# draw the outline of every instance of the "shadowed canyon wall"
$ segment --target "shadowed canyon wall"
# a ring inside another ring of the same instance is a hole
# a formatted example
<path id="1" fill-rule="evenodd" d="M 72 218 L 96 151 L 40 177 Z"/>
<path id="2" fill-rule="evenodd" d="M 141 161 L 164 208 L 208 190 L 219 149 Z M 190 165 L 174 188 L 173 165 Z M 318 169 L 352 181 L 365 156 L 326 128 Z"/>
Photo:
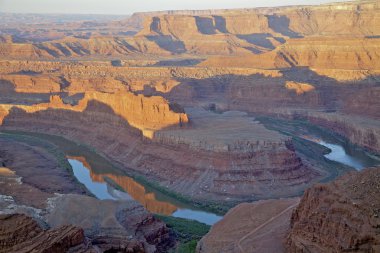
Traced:
<path id="1" fill-rule="evenodd" d="M 305 118 L 334 130 L 358 144 L 376 152 L 380 151 L 378 127 L 380 102 L 377 98 L 379 78 L 378 2 L 369 2 L 336 4 L 310 7 L 294 7 L 195 13 L 167 13 L 163 15 L 146 15 L 144 28 L 134 36 L 95 36 L 87 38 L 70 38 L 38 43 L 15 43 L 8 39 L 3 39 L 0 48 L 1 99 L 2 127 L 57 134 L 85 143 L 98 149 L 105 155 L 126 167 L 172 190 L 201 199 L 251 199 L 271 196 L 275 197 L 297 192 L 320 175 L 302 162 L 294 151 L 291 140 L 271 132 L 247 117 L 196 111 L 186 115 L 182 107 L 201 107 L 218 112 L 237 110 L 258 114 L 296 118 Z M 170 57 L 188 60 L 189 55 L 196 58 L 196 66 L 159 67 Z M 226 132 L 237 129 L 250 137 L 243 142 L 240 136 L 233 138 Z M 356 115 L 353 124 L 345 120 L 347 115 Z M 332 28 L 325 20 L 336 22 L 341 28 Z M 355 17 L 355 22 L 344 22 L 344 16 Z M 201 128 L 214 130 L 207 135 L 202 135 Z M 255 130 L 264 131 L 263 135 L 254 135 Z M 70 59 L 71 61 L 54 61 L 57 59 Z"/>
<path id="2" fill-rule="evenodd" d="M 311 55 L 299 56 L 291 50 L 293 44 L 297 51 L 302 48 L 302 44 L 317 44 L 326 39 L 327 43 L 333 37 L 339 37 L 340 42 L 333 45 L 344 51 L 347 38 L 374 39 L 374 43 L 378 44 L 375 38 L 380 35 L 380 7 L 377 1 L 340 3 L 318 6 L 304 6 L 239 10 L 197 11 L 142 13 L 134 15 L 130 22 L 138 27 L 144 18 L 143 29 L 134 37 L 117 34 L 116 36 L 94 34 L 85 38 L 71 37 L 38 43 L 16 43 L 4 38 L 0 44 L 0 56 L 6 58 L 48 59 L 78 57 L 104 58 L 117 57 L 125 58 L 126 55 L 135 55 L 148 54 L 165 56 L 186 54 L 199 55 L 249 55 L 253 56 L 277 49 L 280 53 L 256 58 L 258 63 L 267 58 L 268 65 L 262 65 L 268 67 L 273 55 L 283 59 L 282 52 L 278 49 L 282 44 L 286 44 L 285 52 L 289 53 L 283 61 L 290 58 L 290 63 L 284 62 L 276 63 L 280 67 L 284 64 L 299 64 L 291 58 L 307 58 Z M 363 43 L 369 43 L 366 39 Z M 377 55 L 372 53 L 371 57 Z"/>
<path id="3" fill-rule="evenodd" d="M 363 75 L 359 80 L 342 81 L 320 74 L 314 69 L 302 68 L 292 68 L 281 70 L 264 70 L 248 68 L 195 67 L 150 67 L 148 72 L 144 67 L 112 67 L 105 65 L 74 65 L 67 63 L 58 63 L 36 62 L 32 64 L 21 61 L 3 61 L 1 78 L 3 83 L 1 87 L 7 100 L 13 97 L 21 97 L 30 103 L 38 103 L 49 100 L 48 92 L 61 90 L 74 97 L 63 96 L 65 103 L 74 103 L 80 96 L 75 94 L 92 90 L 96 94 L 103 94 L 95 91 L 130 93 L 130 91 L 147 95 L 162 96 L 172 103 L 175 108 L 176 103 L 185 106 L 203 106 L 207 108 L 212 107 L 217 110 L 237 110 L 296 118 L 299 117 L 308 118 L 314 122 L 330 128 L 346 136 L 353 142 L 378 152 L 380 143 L 377 131 L 377 122 L 380 118 L 380 103 L 378 97 L 379 90 L 378 83 L 379 78 L 375 71 L 360 70 Z M 154 128 L 153 123 L 145 127 L 142 122 L 148 114 L 143 117 L 135 117 L 130 123 L 140 128 Z M 175 116 L 171 124 L 177 122 L 185 123 L 187 119 Z M 343 76 L 351 76 L 349 69 L 338 73 Z M 36 74 L 31 75 L 12 74 L 23 72 Z M 31 95 L 23 94 L 30 93 L 35 91 L 44 93 Z M 352 120 L 347 120 L 348 115 L 356 115 Z M 84 100 L 91 99 L 88 91 Z M 123 104 L 117 105 L 113 102 L 107 101 L 115 104 L 121 110 Z M 169 119 L 160 118 L 159 121 L 164 121 Z M 137 100 L 138 96 L 129 95 Z M 102 95 L 105 101 L 107 95 Z M 154 104 L 146 107 L 153 108 Z M 371 118 L 370 122 L 365 118 Z"/>
<path id="4" fill-rule="evenodd" d="M 131 126 L 128 120 L 111 108 L 115 105 L 106 101 L 119 101 L 121 95 L 107 94 L 109 100 L 101 100 L 102 96 L 87 95 L 75 106 L 64 104 L 57 97 L 53 97 L 50 103 L 31 105 L 3 105 L 2 108 L 10 113 L 3 119 L 2 128 L 42 132 L 60 135 L 92 146 L 108 157 L 126 167 L 172 190 L 194 198 L 205 200 L 211 198 L 218 200 L 225 199 L 236 200 L 258 198 L 269 196 L 278 196 L 297 193 L 320 174 L 305 166 L 295 153 L 290 140 L 273 133 L 259 125 L 255 127 L 264 136 L 255 136 L 252 129 L 252 144 L 234 139 L 226 141 L 231 142 L 231 147 L 227 149 L 221 149 L 215 144 L 202 146 L 202 140 L 194 140 L 190 131 L 190 143 L 180 135 L 187 129 L 180 130 L 177 134 L 175 128 L 167 128 L 151 132 L 147 139 L 142 136 L 147 134 Z M 163 110 L 157 110 L 155 106 L 143 107 L 157 114 L 168 114 Z M 95 98 L 88 102 L 84 110 L 76 110 L 87 97 Z M 182 122 L 179 116 L 185 117 L 185 114 L 177 113 L 174 118 L 178 125 Z M 193 124 L 205 124 L 195 118 Z M 230 126 L 226 124 L 226 130 L 220 129 L 221 133 L 227 132 Z M 216 117 L 214 125 L 223 122 Z M 198 130 L 190 124 L 187 128 L 202 132 Z M 156 121 L 152 121 L 151 127 L 156 126 Z M 144 99 L 154 101 L 155 97 Z M 224 138 L 222 134 L 214 138 Z M 242 118 L 244 124 L 252 124 L 247 122 Z M 139 99 L 136 106 L 141 106 Z M 200 144 L 190 144 L 196 142 Z"/>

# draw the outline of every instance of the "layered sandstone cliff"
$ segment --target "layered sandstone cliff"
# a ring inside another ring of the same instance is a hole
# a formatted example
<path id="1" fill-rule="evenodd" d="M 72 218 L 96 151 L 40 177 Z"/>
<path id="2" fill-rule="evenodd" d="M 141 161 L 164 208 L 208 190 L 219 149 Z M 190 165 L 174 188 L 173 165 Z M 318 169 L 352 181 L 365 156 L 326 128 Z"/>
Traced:
<path id="1" fill-rule="evenodd" d="M 380 122 L 377 120 L 372 120 L 364 117 L 360 117 L 350 116 L 346 114 L 341 115 L 337 114 L 310 113 L 306 118 L 311 122 L 315 124 L 323 126 L 349 139 L 353 143 L 366 148 L 366 149 L 376 153 L 380 153 Z"/>
<path id="2" fill-rule="evenodd" d="M 40 252 L 67 252 L 70 248 L 76 246 L 69 252 L 86 252 L 94 247 L 98 251 L 114 250 L 136 252 L 167 252 L 168 248 L 173 246 L 174 240 L 165 224 L 146 211 L 143 206 L 133 200 L 127 201 L 119 201 L 99 200 L 89 196 L 84 186 L 78 183 L 72 175 L 64 160 L 59 160 L 62 155 L 55 145 L 44 140 L 15 134 L 7 134 L 1 133 L 0 138 L 0 208 L 3 215 L 0 219 L 0 252 L 29 252 L 34 250 Z"/>
<path id="3" fill-rule="evenodd" d="M 70 250 L 74 250 L 78 252 L 88 250 L 86 246 L 86 240 L 82 229 L 71 225 L 64 226 L 54 229 L 44 230 L 30 217 L 20 214 L 15 214 L 11 215 L 0 215 L 0 252 L 28 252 L 32 251 L 39 252 L 66 252 Z"/>
<path id="4" fill-rule="evenodd" d="M 301 199 L 287 199 L 267 200 L 250 203 L 243 203 L 230 210 L 223 219 L 214 225 L 208 234 L 203 237 L 197 246 L 197 252 L 294 252 L 298 253 L 307 252 L 313 253 L 326 252 L 378 252 L 380 248 L 380 234 L 378 229 L 380 222 L 379 174 L 380 168 L 367 168 L 360 172 L 351 172 L 330 183 L 315 185 L 307 190 Z"/>
<path id="5" fill-rule="evenodd" d="M 351 173 L 329 184 L 317 185 L 306 191 L 299 205 L 293 213 L 291 220 L 291 229 L 287 239 L 287 252 L 378 252 L 380 249 L 380 235 L 379 231 L 380 219 L 379 178 L 380 168 L 371 168 L 358 173 Z"/>
<path id="6" fill-rule="evenodd" d="M 324 112 L 331 118 L 331 112 L 337 112 L 336 120 L 330 120 L 331 124 L 322 124 L 331 128 L 336 124 L 333 130 L 345 135 L 353 142 L 375 151 L 379 150 L 375 142 L 377 138 L 372 132 L 363 129 L 373 129 L 378 123 L 363 128 L 357 123 L 350 124 L 350 120 L 344 119 L 344 115 L 357 115 L 364 123 L 366 117 L 372 118 L 369 122 L 377 122 L 380 118 L 379 112 L 380 105 L 378 97 L 377 75 L 370 71 L 360 72 L 365 79 L 342 82 L 322 75 L 316 71 L 305 68 L 295 68 L 284 70 L 267 70 L 236 68 L 151 67 L 147 73 L 146 68 L 120 67 L 112 67 L 107 65 L 91 64 L 80 64 L 36 62 L 32 64 L 25 61 L 1 62 L 2 79 L 1 92 L 2 101 L 17 103 L 24 101 L 29 103 L 40 103 L 49 99 L 51 89 L 57 91 L 59 86 L 61 90 L 74 94 L 89 91 L 105 91 L 101 99 L 105 103 L 117 107 L 125 102 L 110 102 L 113 95 L 109 95 L 110 101 L 106 102 L 108 93 L 130 94 L 125 90 L 130 90 L 150 95 L 159 95 L 174 103 L 179 103 L 186 106 L 213 106 L 218 110 L 237 110 L 275 115 L 281 114 L 287 117 L 291 115 L 299 116 L 313 114 L 317 117 L 316 111 L 323 118 Z M 79 100 L 90 100 L 89 94 L 84 98 L 79 94 L 72 97 L 62 96 L 65 103 L 75 103 Z M 172 124 L 185 123 L 186 119 L 171 121 L 167 118 L 160 118 L 160 121 L 169 120 Z M 144 117 L 139 117 L 144 114 L 134 117 L 136 126 L 140 125 Z M 345 70 L 338 74 L 349 78 L 351 71 Z M 36 73 L 31 76 L 15 74 L 15 72 L 28 73 Z M 153 127 L 153 123 L 148 126 L 137 127 L 140 129 Z M 337 123 L 344 121 L 346 128 Z M 129 95 L 137 101 L 139 96 Z M 34 86 L 40 93 L 34 94 Z M 75 110 L 79 111 L 79 106 L 72 106 Z M 1 114 L 6 114 L 8 110 L 3 109 Z M 315 124 L 324 120 L 314 120 Z M 359 131 L 364 134 L 354 134 Z M 356 125 L 360 127 L 346 127 Z"/>
<path id="7" fill-rule="evenodd" d="M 30 59 L 79 58 L 108 58 L 117 57 L 124 58 L 135 55 L 147 54 L 164 56 L 189 54 L 206 56 L 211 55 L 252 55 L 259 54 L 274 50 L 286 42 L 291 45 L 297 46 L 298 42 L 294 42 L 294 38 L 309 37 L 337 37 L 342 38 L 346 37 L 375 38 L 380 34 L 380 25 L 379 5 L 376 1 L 353 2 L 316 6 L 301 6 L 255 9 L 203 11 L 194 11 L 145 13 L 135 14 L 129 22 L 136 27 L 141 26 L 141 19 L 145 18 L 143 29 L 134 37 L 126 36 L 119 33 L 108 35 L 102 35 L 91 33 L 85 36 L 75 36 L 38 43 L 15 43 L 8 39 L 2 39 L 0 46 L 0 56 L 7 58 L 20 59 L 26 57 Z M 339 47 L 344 50 L 344 45 Z M 334 45 L 339 46 L 340 42 Z"/>
<path id="8" fill-rule="evenodd" d="M 126 92 L 122 92 L 114 94 L 95 92 L 91 92 L 85 94 L 83 99 L 79 100 L 77 105 L 66 104 L 59 96 L 51 96 L 49 103 L 43 103 L 30 106 L 18 105 L 5 105 L 1 108 L 8 111 L 15 107 L 24 109 L 27 113 L 33 113 L 53 109 L 60 109 L 78 112 L 82 112 L 88 109 L 94 103 L 102 103 L 105 107 L 103 110 L 106 114 L 108 110 L 115 115 L 119 116 L 127 122 L 131 126 L 141 130 L 152 130 L 152 131 L 173 126 L 180 126 L 189 122 L 188 117 L 180 106 L 170 105 L 166 100 L 161 97 L 151 97 L 147 98 L 142 95 L 136 95 Z M 177 112 L 173 110 L 179 110 Z"/>
<path id="9" fill-rule="evenodd" d="M 202 110 L 189 110 L 191 122 L 186 128 L 167 128 L 183 123 L 188 114 L 170 112 L 163 108 L 143 104 L 141 109 L 140 99 L 154 101 L 154 97 L 148 98 L 132 95 L 139 98 L 135 109 L 130 112 L 128 106 L 116 106 L 123 101 L 119 94 L 107 94 L 89 93 L 75 105 L 64 104 L 58 97 L 53 97 L 50 103 L 27 106 L 17 105 L 2 105 L 10 113 L 4 118 L 2 127 L 8 129 L 20 129 L 55 134 L 90 145 L 108 157 L 139 174 L 146 176 L 149 180 L 156 181 L 172 190 L 196 199 L 205 200 L 211 197 L 216 200 L 228 199 L 232 200 L 255 199 L 270 196 L 283 196 L 300 192 L 305 186 L 320 176 L 318 172 L 304 165 L 293 149 L 291 141 L 284 136 L 268 130 L 245 115 L 232 113 L 220 115 Z M 150 111 L 155 119 L 146 118 Z M 135 112 L 140 112 L 138 116 L 132 117 Z M 173 114 L 173 122 L 169 117 Z M 165 116 L 158 116 L 161 112 Z M 142 130 L 137 131 L 136 127 Z"/>
<path id="10" fill-rule="evenodd" d="M 263 54 L 239 57 L 211 57 L 199 65 L 203 66 L 216 67 L 216 66 L 235 67 L 268 68 L 308 67 L 315 69 L 362 70 L 379 70 L 379 59 L 380 43 L 378 38 L 358 38 L 312 37 L 290 39 L 284 44 L 269 52 Z M 340 76 L 329 74 L 333 77 Z"/>

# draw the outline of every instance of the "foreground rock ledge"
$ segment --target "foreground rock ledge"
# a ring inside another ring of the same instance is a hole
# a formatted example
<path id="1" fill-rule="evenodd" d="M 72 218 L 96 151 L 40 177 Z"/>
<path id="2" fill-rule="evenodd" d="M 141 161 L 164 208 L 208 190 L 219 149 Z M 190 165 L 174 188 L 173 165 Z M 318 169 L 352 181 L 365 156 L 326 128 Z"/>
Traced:
<path id="1" fill-rule="evenodd" d="M 358 173 L 350 173 L 331 183 L 327 184 L 319 184 L 307 190 L 304 195 L 299 205 L 293 214 L 291 220 L 291 230 L 287 240 L 287 252 L 295 253 L 308 252 L 312 253 L 323 252 L 380 252 L 380 168 L 371 168 Z"/>
<path id="2" fill-rule="evenodd" d="M 335 181 L 327 184 L 318 184 L 308 189 L 300 201 L 296 198 L 258 201 L 253 203 L 243 203 L 230 210 L 221 221 L 215 224 L 207 235 L 203 237 L 197 246 L 197 253 L 208 253 L 237 252 L 278 253 L 282 252 L 293 253 L 319 253 L 323 252 L 336 253 L 349 252 L 372 253 L 380 252 L 380 167 L 366 169 L 360 172 L 354 172 L 347 174 Z"/>
<path id="3" fill-rule="evenodd" d="M 21 214 L 11 214 L 9 215 L 0 215 L 0 252 L 58 252 L 66 252 L 69 250 L 73 250 L 76 252 L 83 252 L 87 247 L 85 246 L 86 242 L 83 229 L 70 225 L 66 225 L 55 229 L 43 230 L 38 224 L 38 223 L 28 216 Z"/>
<path id="4" fill-rule="evenodd" d="M 201 239 L 197 246 L 197 253 L 238 253 L 242 252 L 247 253 L 251 252 L 268 253 L 273 253 L 284 252 L 284 239 L 290 226 L 290 219 L 292 211 L 299 202 L 299 198 L 292 198 L 288 199 L 266 200 L 250 203 L 243 203 L 230 210 L 221 221 L 214 225 L 208 234 Z"/>

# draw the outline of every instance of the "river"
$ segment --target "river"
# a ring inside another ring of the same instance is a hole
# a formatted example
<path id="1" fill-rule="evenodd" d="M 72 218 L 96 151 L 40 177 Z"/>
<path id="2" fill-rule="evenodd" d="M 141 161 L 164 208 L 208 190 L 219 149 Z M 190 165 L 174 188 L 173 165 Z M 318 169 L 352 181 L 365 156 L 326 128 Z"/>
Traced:
<path id="1" fill-rule="evenodd" d="M 162 193 L 148 186 L 142 184 L 127 175 L 121 170 L 117 168 L 106 159 L 99 155 L 89 147 L 77 144 L 60 137 L 43 134 L 27 134 L 52 142 L 64 152 L 73 170 L 74 176 L 94 195 L 99 199 L 122 200 L 135 200 L 142 204 L 146 209 L 153 213 L 182 218 L 195 220 L 209 225 L 213 225 L 223 217 L 213 213 L 200 210 L 177 200 Z M 320 144 L 328 148 L 331 152 L 325 155 L 326 158 L 352 167 L 359 170 L 365 167 L 373 166 L 380 163 L 378 159 L 373 158 L 367 153 L 362 150 L 353 149 L 350 145 L 345 145 L 336 141 L 332 141 L 327 138 L 323 139 L 319 137 L 301 136 L 304 138 Z"/>
<path id="2" fill-rule="evenodd" d="M 87 161 L 85 157 L 80 157 L 68 156 L 68 160 L 73 169 L 74 175 L 81 183 L 85 185 L 87 189 L 99 199 L 124 200 L 131 200 L 133 199 L 139 202 L 148 210 L 154 213 L 195 220 L 210 225 L 212 225 L 221 219 L 222 217 L 212 213 L 186 207 L 175 201 L 170 201 L 170 199 L 163 196 L 159 199 L 160 195 L 152 191 L 148 191 L 145 187 L 128 176 L 115 174 L 111 171 L 103 173 L 97 173 Z"/>
<path id="3" fill-rule="evenodd" d="M 223 216 L 201 210 L 162 193 L 151 187 L 142 184 L 130 177 L 122 170 L 115 166 L 90 147 L 73 142 L 61 137 L 47 134 L 16 131 L 9 131 L 11 134 L 35 137 L 42 140 L 52 143 L 58 147 L 65 155 L 72 168 L 75 178 L 79 181 L 95 196 L 99 199 L 104 200 L 108 199 L 113 200 L 136 200 L 152 213 L 198 221 L 210 225 L 214 224 L 223 218 Z"/>
<path id="4" fill-rule="evenodd" d="M 319 144 L 329 149 L 331 151 L 323 156 L 328 159 L 351 167 L 357 170 L 361 170 L 364 168 L 379 165 L 380 161 L 378 157 L 372 156 L 368 153 L 362 149 L 356 148 L 351 144 L 347 143 L 340 143 L 337 141 L 323 139 L 319 137 L 315 137 L 303 136 L 304 138 Z"/>

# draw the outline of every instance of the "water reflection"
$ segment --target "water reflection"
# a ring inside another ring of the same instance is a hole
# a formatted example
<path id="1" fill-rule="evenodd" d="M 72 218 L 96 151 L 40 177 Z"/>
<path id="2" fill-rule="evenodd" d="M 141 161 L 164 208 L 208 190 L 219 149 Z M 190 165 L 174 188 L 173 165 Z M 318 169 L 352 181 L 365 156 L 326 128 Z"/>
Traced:
<path id="1" fill-rule="evenodd" d="M 355 149 L 353 146 L 346 143 L 339 143 L 322 139 L 322 138 L 311 136 L 305 136 L 301 136 L 308 140 L 312 141 L 330 149 L 330 152 L 324 156 L 328 159 L 354 168 L 357 170 L 361 170 L 364 168 L 373 166 L 379 164 L 379 161 L 374 159 L 364 151 L 362 150 Z"/>
<path id="2" fill-rule="evenodd" d="M 78 160 L 74 159 L 69 159 L 69 162 L 73 169 L 74 176 L 78 179 L 78 181 L 85 185 L 87 189 L 99 199 L 103 200 L 106 199 L 111 199 L 115 200 L 117 198 L 114 198 L 110 193 L 109 195 L 107 184 L 102 183 L 94 181 L 91 179 L 91 175 L 90 171 L 85 169 L 86 168 L 83 163 Z"/>
<path id="3" fill-rule="evenodd" d="M 100 173 L 94 170 L 84 157 L 80 156 L 67 156 L 69 162 L 73 169 L 74 175 L 81 183 L 85 185 L 90 192 L 100 199 L 125 200 L 133 199 L 141 203 L 145 208 L 151 212 L 176 217 L 188 219 L 193 219 L 206 224 L 212 225 L 221 219 L 222 217 L 214 214 L 198 210 L 195 210 L 178 206 L 166 201 L 162 201 L 158 200 L 155 193 L 146 191 L 146 188 L 129 177 L 106 172 Z"/>
<path id="4" fill-rule="evenodd" d="M 325 155 L 326 158 L 352 167 L 358 170 L 360 170 L 364 168 L 365 167 L 363 163 L 358 159 L 347 154 L 345 150 L 342 146 L 325 142 L 321 140 L 319 143 L 320 144 L 324 146 L 329 148 L 331 151 L 330 153 Z"/>
<path id="5" fill-rule="evenodd" d="M 196 220 L 203 223 L 210 225 L 212 225 L 219 221 L 223 217 L 214 214 L 201 211 L 192 210 L 186 209 L 179 209 L 173 213 L 172 216 L 175 217 L 183 218 L 188 219 L 193 219 L 194 215 L 196 215 Z"/>
<path id="6" fill-rule="evenodd" d="M 177 207 L 169 203 L 156 200 L 154 193 L 147 193 L 144 186 L 138 183 L 129 177 L 125 176 L 106 173 L 104 174 L 98 174 L 94 172 L 89 164 L 84 157 L 80 157 L 68 156 L 69 162 L 73 168 L 74 174 L 80 182 L 86 185 L 90 192 L 100 199 L 130 199 L 132 198 L 139 202 L 148 210 L 152 212 L 166 215 L 170 215 L 177 210 Z M 109 179 L 124 191 L 124 194 L 117 190 L 105 181 Z M 112 193 L 109 191 L 112 190 Z"/>

